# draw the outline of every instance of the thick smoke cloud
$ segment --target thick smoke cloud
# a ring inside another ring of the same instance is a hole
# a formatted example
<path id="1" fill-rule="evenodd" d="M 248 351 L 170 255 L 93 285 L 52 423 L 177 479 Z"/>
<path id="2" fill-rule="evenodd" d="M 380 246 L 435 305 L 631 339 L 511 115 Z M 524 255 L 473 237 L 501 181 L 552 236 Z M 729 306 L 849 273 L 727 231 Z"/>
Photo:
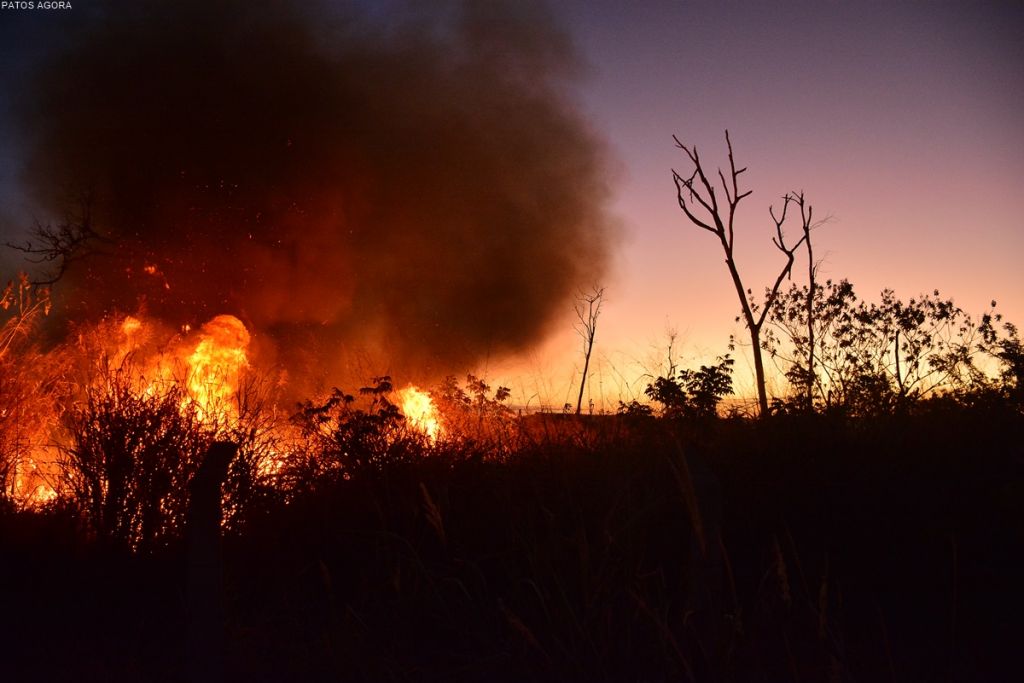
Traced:
<path id="1" fill-rule="evenodd" d="M 364 352 L 397 368 L 435 374 L 463 369 L 482 358 L 523 349 L 537 342 L 555 321 L 562 325 L 572 291 L 599 281 L 608 260 L 612 232 L 606 210 L 607 185 L 601 145 L 562 93 L 577 68 L 570 44 L 542 9 L 523 3 L 449 3 L 436 13 L 385 22 L 279 3 L 203 2 L 123 3 L 73 39 L 41 71 L 23 115 L 30 136 L 26 178 L 36 201 L 55 214 L 65 211 L 83 191 L 91 195 L 93 225 L 113 242 L 96 244 L 94 255 L 75 264 L 60 284 L 75 315 L 95 316 L 114 308 L 131 312 L 142 296 L 149 313 L 176 324 L 200 322 L 219 313 L 234 313 L 279 342 L 286 357 L 298 347 L 329 364 Z"/>

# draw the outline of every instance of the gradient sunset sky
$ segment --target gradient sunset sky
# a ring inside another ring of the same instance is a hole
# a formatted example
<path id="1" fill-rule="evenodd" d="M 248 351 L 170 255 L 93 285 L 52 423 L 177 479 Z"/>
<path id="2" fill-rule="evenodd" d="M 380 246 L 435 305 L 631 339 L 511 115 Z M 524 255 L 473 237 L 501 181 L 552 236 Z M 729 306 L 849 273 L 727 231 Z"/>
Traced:
<path id="1" fill-rule="evenodd" d="M 778 272 L 779 254 L 772 246 L 768 206 L 790 190 L 804 190 L 818 217 L 831 219 L 813 235 L 822 278 L 850 278 L 863 298 L 873 298 L 887 286 L 904 298 L 936 289 L 970 312 L 982 313 L 993 298 L 1008 319 L 1024 323 L 1024 16 L 1023 3 L 859 2 L 733 2 L 572 0 L 549 5 L 578 50 L 585 66 L 570 95 L 608 147 L 614 172 L 613 209 L 622 227 L 614 270 L 604 283 L 608 298 L 599 324 L 594 392 L 603 391 L 611 407 L 642 392 L 645 372 L 654 372 L 664 358 L 668 330 L 678 331 L 676 349 L 685 365 L 709 360 L 725 351 L 730 333 L 743 340 L 736 298 L 714 237 L 691 226 L 677 208 L 670 168 L 686 169 L 685 159 L 672 143 L 672 135 L 698 147 L 707 166 L 726 164 L 724 130 L 730 129 L 738 165 L 750 168 L 743 178 L 752 195 L 741 204 L 736 240 L 739 263 L 748 286 L 759 292 Z M 513 385 L 515 401 L 558 404 L 572 396 L 579 346 L 568 309 L 563 330 L 514 363 L 497 363 L 481 370 Z M 0 90 L 8 104 L 19 96 L 23 76 L 48 41 L 60 40 L 60 24 L 75 17 L 0 15 Z M 18 199 L 18 144 L 5 113 L 0 113 L 0 190 L 7 241 L 29 218 Z M 737 362 L 737 385 L 749 388 L 746 361 Z M 73 12 L 88 12 L 89 1 L 77 0 Z M 798 283 L 807 266 L 797 261 Z"/>
<path id="2" fill-rule="evenodd" d="M 803 190 L 818 216 L 832 219 L 814 234 L 816 257 L 822 258 L 821 277 L 851 279 L 862 297 L 873 298 L 886 286 L 906 298 L 937 288 L 971 313 L 983 313 L 993 298 L 1010 321 L 1024 318 L 1024 3 L 848 2 L 578 2 L 555 5 L 591 66 L 578 95 L 595 127 L 606 137 L 621 168 L 615 205 L 626 229 L 615 278 L 610 279 L 598 344 L 609 364 L 622 368 L 664 359 L 667 328 L 678 331 L 682 358 L 695 362 L 724 352 L 730 332 L 743 339 L 744 329 L 733 321 L 739 307 L 715 237 L 690 225 L 676 206 L 670 167 L 687 168 L 670 136 L 698 146 L 706 165 L 727 164 L 724 131 L 728 127 L 750 196 L 740 205 L 736 251 L 748 285 L 758 291 L 777 274 L 781 255 L 772 247 L 768 206 L 790 190 Z M 737 384 L 746 383 L 744 360 L 737 362 Z M 797 262 L 797 282 L 803 284 L 806 264 Z"/>

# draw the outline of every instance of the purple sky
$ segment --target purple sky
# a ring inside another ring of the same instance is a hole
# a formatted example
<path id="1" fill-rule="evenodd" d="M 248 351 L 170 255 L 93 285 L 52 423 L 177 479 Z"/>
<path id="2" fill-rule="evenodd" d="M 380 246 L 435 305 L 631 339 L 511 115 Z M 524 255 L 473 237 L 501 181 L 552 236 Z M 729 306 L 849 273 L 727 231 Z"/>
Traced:
<path id="1" fill-rule="evenodd" d="M 780 255 L 772 248 L 768 206 L 788 190 L 804 190 L 817 215 L 833 219 L 813 235 L 823 277 L 851 279 L 863 297 L 873 298 L 886 286 L 905 298 L 937 288 L 967 310 L 980 314 L 993 297 L 1010 320 L 1024 321 L 1024 223 L 1024 7 L 978 3 L 754 3 L 677 1 L 636 3 L 578 2 L 557 5 L 591 67 L 578 95 L 595 127 L 606 137 L 621 167 L 615 206 L 625 226 L 625 237 L 616 277 L 610 279 L 599 344 L 611 375 L 635 376 L 638 369 L 663 359 L 667 328 L 678 330 L 682 357 L 692 362 L 724 352 L 730 332 L 742 338 L 743 329 L 732 321 L 739 307 L 714 236 L 690 226 L 676 206 L 669 167 L 686 167 L 670 136 L 698 146 L 707 165 L 726 163 L 724 129 L 730 129 L 738 164 L 750 167 L 744 178 L 753 193 L 739 208 L 737 254 L 748 285 L 758 291 L 776 275 Z M 575 341 L 568 334 L 558 342 L 571 349 Z"/>

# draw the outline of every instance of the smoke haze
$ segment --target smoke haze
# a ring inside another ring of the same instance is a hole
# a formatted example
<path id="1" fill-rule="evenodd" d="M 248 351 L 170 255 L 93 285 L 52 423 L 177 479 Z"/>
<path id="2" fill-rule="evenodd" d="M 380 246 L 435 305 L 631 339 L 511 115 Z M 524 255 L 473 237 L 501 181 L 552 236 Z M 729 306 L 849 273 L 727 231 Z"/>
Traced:
<path id="1" fill-rule="evenodd" d="M 390 364 L 386 369 L 430 376 L 464 369 L 483 358 L 523 350 L 540 340 L 552 324 L 566 324 L 572 292 L 601 280 L 615 234 L 606 211 L 608 188 L 602 146 L 563 93 L 579 69 L 571 45 L 542 6 L 525 3 L 446 3 L 428 15 L 411 11 L 384 23 L 351 12 L 323 14 L 296 3 L 202 2 L 123 3 L 74 36 L 40 69 L 22 112 L 28 151 L 24 176 L 33 200 L 52 216 L 74 209 L 78 196 L 91 195 L 93 226 L 112 242 L 97 244 L 94 255 L 73 264 L 58 286 L 72 317 L 95 317 L 114 309 L 131 312 L 143 301 L 147 313 L 174 324 L 201 322 L 219 313 L 233 313 L 276 341 L 284 363 L 293 365 L 306 353 L 322 365 L 343 364 L 361 353 Z"/>

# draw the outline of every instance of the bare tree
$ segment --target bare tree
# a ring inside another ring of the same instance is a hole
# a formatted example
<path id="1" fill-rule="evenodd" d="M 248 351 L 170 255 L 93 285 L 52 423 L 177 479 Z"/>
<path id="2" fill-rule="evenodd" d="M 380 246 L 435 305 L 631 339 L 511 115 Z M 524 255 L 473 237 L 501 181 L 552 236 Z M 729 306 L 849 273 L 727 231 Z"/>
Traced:
<path id="1" fill-rule="evenodd" d="M 804 384 L 800 387 L 804 390 L 805 406 L 807 410 L 813 410 L 813 398 L 816 381 L 815 358 L 815 320 L 814 299 L 816 291 L 816 282 L 817 264 L 814 260 L 811 236 L 811 230 L 829 220 L 827 218 L 817 224 L 813 223 L 813 207 L 806 202 L 803 192 L 790 192 L 783 198 L 786 203 L 793 203 L 799 208 L 802 234 L 808 257 L 808 290 L 806 299 L 807 331 L 808 342 L 806 375 L 803 379 Z M 777 231 L 781 234 L 782 219 L 784 220 L 785 208 L 784 204 L 783 215 L 776 223 Z"/>
<path id="2" fill-rule="evenodd" d="M 70 212 L 60 224 L 54 225 L 37 222 L 31 230 L 29 239 L 19 244 L 7 242 L 5 246 L 23 252 L 27 261 L 34 264 L 52 264 L 31 284 L 39 286 L 51 286 L 62 278 L 71 264 L 97 253 L 106 253 L 99 246 L 111 247 L 115 245 L 115 240 L 98 232 L 94 226 L 91 197 L 87 194 L 80 198 L 75 212 Z"/>
<path id="3" fill-rule="evenodd" d="M 582 292 L 577 296 L 574 308 L 578 321 L 573 325 L 583 341 L 584 365 L 575 415 L 581 414 L 582 403 L 596 331 L 597 323 L 603 302 L 604 288 L 595 286 L 590 292 Z"/>
<path id="4" fill-rule="evenodd" d="M 672 169 L 679 206 L 690 221 L 699 228 L 706 230 L 718 237 L 723 249 L 727 266 L 741 305 L 742 317 L 750 334 L 760 415 L 765 416 L 769 412 L 760 332 L 782 283 L 791 273 L 797 249 L 808 239 L 810 226 L 793 246 L 787 246 L 783 229 L 788 209 L 794 204 L 802 209 L 805 205 L 802 193 L 789 193 L 784 196 L 782 210 L 778 217 L 770 207 L 770 214 L 775 224 L 774 244 L 785 256 L 785 262 L 761 305 L 753 301 L 753 293 L 744 286 L 734 255 L 734 226 L 736 210 L 740 201 L 751 194 L 751 189 L 741 192 L 738 187 L 738 178 L 747 168 L 736 169 L 730 137 L 726 130 L 730 175 L 728 180 L 720 168 L 717 173 L 725 196 L 724 203 L 720 201 L 715 186 L 707 176 L 695 146 L 685 146 L 673 135 L 676 146 L 685 153 L 694 170 L 686 177 Z"/>

